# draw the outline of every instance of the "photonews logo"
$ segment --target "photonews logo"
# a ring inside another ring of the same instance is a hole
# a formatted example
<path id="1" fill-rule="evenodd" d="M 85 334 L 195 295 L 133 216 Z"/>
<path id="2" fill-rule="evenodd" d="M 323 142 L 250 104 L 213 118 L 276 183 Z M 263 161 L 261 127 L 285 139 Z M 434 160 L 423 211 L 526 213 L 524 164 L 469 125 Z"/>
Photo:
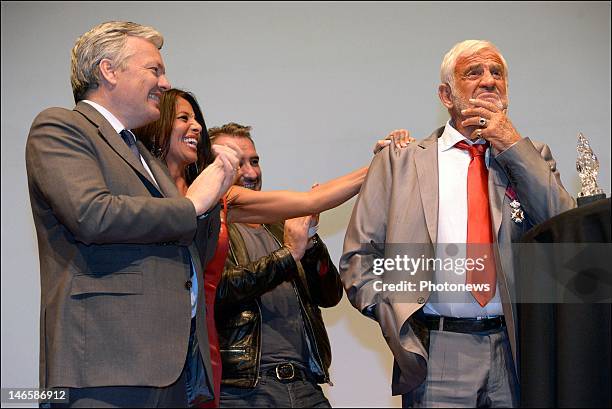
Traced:
<path id="1" fill-rule="evenodd" d="M 438 257 L 429 258 L 422 255 L 416 258 L 405 255 L 398 255 L 393 258 L 380 258 L 374 259 L 373 268 L 373 273 L 378 276 L 390 271 L 397 272 L 401 271 L 406 272 L 412 276 L 418 271 L 429 272 L 436 272 L 454 273 L 458 275 L 463 275 L 468 271 L 482 272 L 485 267 L 484 263 L 488 256 L 486 254 L 482 257 L 473 258 L 463 257 L 448 257 L 444 258 Z"/>

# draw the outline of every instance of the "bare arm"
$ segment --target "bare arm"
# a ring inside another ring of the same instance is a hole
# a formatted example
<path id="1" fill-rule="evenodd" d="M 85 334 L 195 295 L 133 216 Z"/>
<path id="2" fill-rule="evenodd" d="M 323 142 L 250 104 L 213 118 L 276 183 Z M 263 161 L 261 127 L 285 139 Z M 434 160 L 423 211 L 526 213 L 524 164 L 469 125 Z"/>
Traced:
<path id="1" fill-rule="evenodd" d="M 343 203 L 358 193 L 364 180 L 368 168 L 364 167 L 355 171 L 322 184 L 315 189 L 307 192 L 281 191 L 255 191 L 236 186 L 231 187 L 227 195 L 229 222 L 254 223 L 268 223 L 318 213 L 335 207 Z"/>

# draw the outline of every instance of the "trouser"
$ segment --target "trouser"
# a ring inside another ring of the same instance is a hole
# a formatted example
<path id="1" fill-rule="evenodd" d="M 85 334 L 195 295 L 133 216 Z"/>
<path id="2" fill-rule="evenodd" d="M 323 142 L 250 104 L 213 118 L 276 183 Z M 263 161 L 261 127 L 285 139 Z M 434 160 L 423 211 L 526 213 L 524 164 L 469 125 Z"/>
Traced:
<path id="1" fill-rule="evenodd" d="M 284 380 L 275 375 L 274 366 L 262 366 L 257 384 L 254 388 L 221 387 L 220 407 L 250 408 L 259 407 L 318 408 L 327 408 L 331 407 L 320 386 L 307 376 L 300 376 L 300 379 Z M 305 374 L 304 370 L 297 369 L 301 375 Z"/>
<path id="2" fill-rule="evenodd" d="M 519 403 L 518 383 L 507 333 L 505 327 L 494 332 L 469 334 L 446 331 L 431 330 L 427 376 L 425 382 L 413 391 L 402 396 L 402 407 L 516 407 Z"/>

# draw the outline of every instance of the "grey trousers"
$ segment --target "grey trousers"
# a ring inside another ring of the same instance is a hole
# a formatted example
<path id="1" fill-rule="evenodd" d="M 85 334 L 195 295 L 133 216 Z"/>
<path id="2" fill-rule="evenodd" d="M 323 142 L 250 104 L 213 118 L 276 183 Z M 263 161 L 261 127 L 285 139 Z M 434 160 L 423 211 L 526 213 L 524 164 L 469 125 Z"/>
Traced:
<path id="1" fill-rule="evenodd" d="M 423 384 L 413 391 L 403 396 L 402 407 L 517 407 L 520 401 L 517 378 L 506 329 L 491 333 L 465 334 L 446 331 L 431 331 L 427 377 Z"/>

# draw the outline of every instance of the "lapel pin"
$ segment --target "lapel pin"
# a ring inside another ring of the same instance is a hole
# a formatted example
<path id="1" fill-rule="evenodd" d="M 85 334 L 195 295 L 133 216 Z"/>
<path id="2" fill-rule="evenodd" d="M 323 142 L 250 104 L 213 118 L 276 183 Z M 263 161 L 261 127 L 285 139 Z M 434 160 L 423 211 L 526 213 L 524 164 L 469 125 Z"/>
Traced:
<path id="1" fill-rule="evenodd" d="M 522 209 L 521 204 L 518 200 L 516 193 L 512 187 L 508 186 L 506 190 L 506 196 L 511 200 L 510 204 L 511 210 L 511 220 L 516 223 L 519 224 L 523 222 L 525 217 Z"/>

